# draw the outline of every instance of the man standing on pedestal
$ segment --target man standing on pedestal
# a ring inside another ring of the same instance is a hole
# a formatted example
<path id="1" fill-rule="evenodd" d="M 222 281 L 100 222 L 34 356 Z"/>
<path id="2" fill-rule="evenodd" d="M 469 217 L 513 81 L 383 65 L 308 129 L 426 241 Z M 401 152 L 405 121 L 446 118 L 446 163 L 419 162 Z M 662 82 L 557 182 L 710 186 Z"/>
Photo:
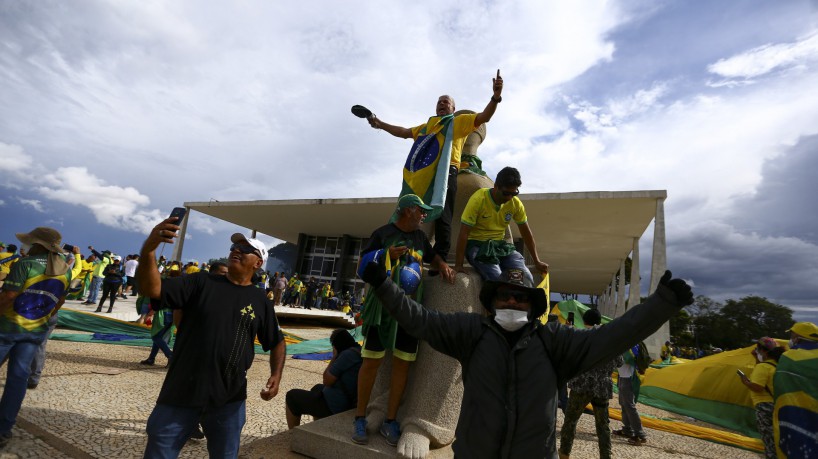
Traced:
<path id="1" fill-rule="evenodd" d="M 439 96 L 436 107 L 436 116 L 430 117 L 427 122 L 412 128 L 396 126 L 382 121 L 373 114 L 367 119 L 374 129 L 381 129 L 396 137 L 415 140 L 404 168 L 404 185 L 400 195 L 411 194 L 418 195 L 425 203 L 433 208 L 429 212 L 429 220 L 435 219 L 435 252 L 445 260 L 450 249 L 451 223 L 457 185 L 457 174 L 460 166 L 462 149 L 468 135 L 492 118 L 497 106 L 502 100 L 503 80 L 498 69 L 496 78 L 493 78 L 493 95 L 482 113 L 454 115 L 455 109 L 454 99 L 448 95 Z M 436 175 L 434 171 L 417 172 L 422 169 L 433 168 L 438 161 L 444 165 L 448 164 L 448 177 Z M 432 187 L 442 183 L 446 177 L 447 186 L 440 189 Z"/>

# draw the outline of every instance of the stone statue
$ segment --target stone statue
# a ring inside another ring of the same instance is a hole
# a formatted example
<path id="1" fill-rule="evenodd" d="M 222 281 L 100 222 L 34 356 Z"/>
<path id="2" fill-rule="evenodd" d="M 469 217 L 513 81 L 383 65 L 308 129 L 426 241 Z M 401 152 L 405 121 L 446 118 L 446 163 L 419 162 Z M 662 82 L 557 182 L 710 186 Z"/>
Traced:
<path id="1" fill-rule="evenodd" d="M 408 458 L 425 458 L 432 448 L 439 448 L 453 443 L 463 392 L 460 364 L 454 359 L 437 352 L 425 342 L 420 341 L 416 362 L 411 365 L 407 386 L 398 415 L 402 430 L 402 434 L 397 446 L 397 451 L 400 456 Z M 440 277 L 424 277 L 425 286 L 423 304 L 426 308 L 446 313 L 461 312 L 485 312 L 479 301 L 479 293 L 482 283 L 478 274 L 471 272 L 467 275 L 458 275 L 453 286 L 445 283 Z M 492 187 L 494 182 L 486 176 L 468 171 L 463 166 L 457 178 L 457 191 L 452 222 L 452 235 L 456 236 L 459 232 L 461 214 L 470 196 L 480 188 Z M 388 398 L 388 376 L 391 372 L 391 359 L 384 359 L 373 389 L 367 417 L 368 425 L 380 425 L 384 420 Z M 467 137 L 462 155 L 476 156 L 476 151 L 486 136 L 486 125 L 482 126 Z M 433 237 L 433 223 L 424 223 L 423 229 L 429 237 Z M 474 113 L 466 110 L 454 113 Z"/>

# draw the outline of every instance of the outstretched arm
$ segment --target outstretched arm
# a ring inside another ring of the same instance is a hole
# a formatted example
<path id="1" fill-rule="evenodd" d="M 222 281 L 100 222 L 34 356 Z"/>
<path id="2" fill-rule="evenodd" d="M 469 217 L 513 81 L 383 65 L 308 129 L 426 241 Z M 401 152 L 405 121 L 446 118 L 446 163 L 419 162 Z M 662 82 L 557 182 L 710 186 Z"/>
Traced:
<path id="1" fill-rule="evenodd" d="M 493 78 L 493 95 L 484 110 L 476 115 L 474 123 L 474 127 L 476 128 L 490 120 L 495 112 L 498 104 L 502 101 L 501 95 L 503 87 L 503 80 L 500 75 L 500 71 L 498 68 L 496 78 Z"/>
<path id="2" fill-rule="evenodd" d="M 140 254 L 140 262 L 136 271 L 136 275 L 140 293 L 149 298 L 157 299 L 161 297 L 161 278 L 156 264 L 155 251 L 160 243 L 173 243 L 173 239 L 180 228 L 174 223 L 179 217 L 171 217 L 166 219 L 154 227 L 148 237 L 143 244 Z"/>
<path id="3" fill-rule="evenodd" d="M 539 271 L 545 274 L 548 272 L 549 265 L 546 263 L 540 260 L 533 234 L 527 222 L 519 225 L 518 226 L 525 245 L 531 255 L 535 265 Z"/>
<path id="4" fill-rule="evenodd" d="M 479 338 L 482 330 L 482 318 L 477 314 L 460 313 L 450 314 L 444 314 L 426 309 L 409 297 L 389 279 L 385 279 L 385 272 L 382 267 L 375 263 L 369 263 L 364 271 L 362 278 L 372 286 L 374 292 L 381 304 L 410 335 L 428 342 L 432 347 L 440 352 L 462 361 L 470 354 L 475 340 Z"/>
<path id="5" fill-rule="evenodd" d="M 382 121 L 373 114 L 368 120 L 371 126 L 376 129 L 380 129 L 385 131 L 396 137 L 408 139 L 413 137 L 411 129 L 399 126 L 392 125 Z"/>

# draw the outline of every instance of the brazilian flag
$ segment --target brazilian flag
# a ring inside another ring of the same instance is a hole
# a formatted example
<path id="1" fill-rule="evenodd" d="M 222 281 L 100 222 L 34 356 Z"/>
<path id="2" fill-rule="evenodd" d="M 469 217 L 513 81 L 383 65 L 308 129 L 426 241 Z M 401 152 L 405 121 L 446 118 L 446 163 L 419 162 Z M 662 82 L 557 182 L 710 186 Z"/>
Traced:
<path id="1" fill-rule="evenodd" d="M 446 193 L 448 186 L 448 174 L 452 147 L 454 124 L 454 115 L 449 114 L 440 118 L 439 122 L 428 133 L 425 127 L 421 130 L 410 151 L 403 170 L 403 181 L 400 196 L 414 194 L 420 197 L 426 205 L 432 206 L 433 210 L 427 212 L 426 221 L 436 220 L 442 212 L 445 202 Z M 443 133 L 445 138 L 442 147 L 437 138 L 437 133 Z"/>
<path id="2" fill-rule="evenodd" d="M 774 378 L 775 402 L 773 416 L 773 422 L 777 456 L 782 459 L 807 458 L 818 458 L 818 349 L 794 349 L 784 353 L 780 358 Z"/>

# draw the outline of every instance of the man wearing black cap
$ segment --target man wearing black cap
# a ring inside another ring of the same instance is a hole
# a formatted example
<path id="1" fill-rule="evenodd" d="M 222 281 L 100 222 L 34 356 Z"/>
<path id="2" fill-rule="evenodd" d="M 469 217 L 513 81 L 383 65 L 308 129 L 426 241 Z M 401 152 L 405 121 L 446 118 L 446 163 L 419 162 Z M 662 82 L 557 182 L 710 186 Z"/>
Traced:
<path id="1" fill-rule="evenodd" d="M 382 266 L 370 261 L 363 271 L 361 278 L 369 283 L 380 302 L 411 335 L 427 341 L 433 348 L 458 360 L 462 364 L 464 392 L 453 450 L 457 457 L 482 458 L 506 458 L 557 457 L 555 437 L 557 386 L 579 374 L 615 357 L 655 331 L 682 307 L 693 302 L 692 289 L 681 279 L 671 279 L 671 271 L 666 271 L 655 293 L 642 304 L 633 307 L 621 317 L 598 329 L 578 330 L 555 323 L 543 326 L 538 319 L 549 308 L 544 290 L 535 288 L 520 270 L 508 269 L 499 281 L 485 281 L 479 299 L 490 315 L 460 313 L 446 314 L 428 310 L 410 298 L 386 276 Z"/>
<path id="2" fill-rule="evenodd" d="M 169 308 L 183 313 L 167 374 L 154 409 L 147 422 L 148 438 L 144 458 L 176 457 L 190 435 L 201 421 L 210 457 L 238 457 L 241 430 L 244 424 L 248 382 L 246 375 L 255 358 L 254 338 L 258 337 L 263 349 L 270 352 L 270 376 L 260 394 L 262 399 L 269 400 L 277 395 L 285 358 L 285 343 L 271 301 L 267 299 L 264 290 L 255 287 L 251 281 L 254 273 L 265 264 L 268 253 L 263 242 L 237 233 L 232 235 L 226 276 L 204 272 L 161 280 L 156 264 L 155 252 L 160 243 L 172 243 L 180 227 L 175 224 L 177 217 L 171 217 L 158 224 L 151 232 L 142 247 L 137 276 L 140 293 L 152 299 L 152 309 Z"/>

